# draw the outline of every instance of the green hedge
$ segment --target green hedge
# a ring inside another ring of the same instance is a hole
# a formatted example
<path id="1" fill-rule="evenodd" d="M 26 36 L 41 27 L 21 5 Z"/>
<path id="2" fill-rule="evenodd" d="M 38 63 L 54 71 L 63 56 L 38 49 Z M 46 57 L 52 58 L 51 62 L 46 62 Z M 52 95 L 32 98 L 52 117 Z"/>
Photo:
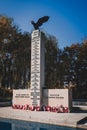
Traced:
<path id="1" fill-rule="evenodd" d="M 0 101 L 8 101 L 12 99 L 12 94 L 13 94 L 12 90 L 1 88 L 0 89 Z"/>

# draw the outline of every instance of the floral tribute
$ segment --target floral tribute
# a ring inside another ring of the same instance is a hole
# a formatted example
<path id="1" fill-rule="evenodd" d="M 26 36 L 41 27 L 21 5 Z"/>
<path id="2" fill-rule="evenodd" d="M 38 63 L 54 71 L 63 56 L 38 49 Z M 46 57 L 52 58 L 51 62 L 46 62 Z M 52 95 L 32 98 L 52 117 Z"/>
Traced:
<path id="1" fill-rule="evenodd" d="M 46 106 L 44 105 L 40 107 L 41 106 L 31 106 L 27 104 L 23 105 L 14 104 L 13 106 L 12 104 L 12 108 L 15 109 L 25 110 L 38 111 L 47 111 L 51 112 L 64 113 L 68 113 L 69 112 L 69 108 L 67 107 L 65 107 L 62 105 L 56 107 L 54 106 Z"/>

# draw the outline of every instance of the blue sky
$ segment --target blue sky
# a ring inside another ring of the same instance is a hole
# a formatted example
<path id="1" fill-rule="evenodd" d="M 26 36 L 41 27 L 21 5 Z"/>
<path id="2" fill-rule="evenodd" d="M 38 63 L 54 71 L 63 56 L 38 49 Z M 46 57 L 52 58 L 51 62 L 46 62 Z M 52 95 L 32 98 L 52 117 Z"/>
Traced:
<path id="1" fill-rule="evenodd" d="M 81 43 L 82 41 L 86 36 L 87 39 L 87 0 L 0 0 L 0 14 L 6 15 L 14 18 L 14 22 L 18 25 L 21 30 L 24 31 L 30 32 L 33 30 L 33 26 L 30 23 L 31 20 L 37 21 L 38 19 L 39 18 L 45 15 L 51 16 L 48 22 L 43 24 L 43 26 L 41 26 L 41 29 L 45 31 L 47 33 L 56 37 L 57 38 L 59 47 L 62 48 L 66 46 L 69 46 L 74 43 Z"/>

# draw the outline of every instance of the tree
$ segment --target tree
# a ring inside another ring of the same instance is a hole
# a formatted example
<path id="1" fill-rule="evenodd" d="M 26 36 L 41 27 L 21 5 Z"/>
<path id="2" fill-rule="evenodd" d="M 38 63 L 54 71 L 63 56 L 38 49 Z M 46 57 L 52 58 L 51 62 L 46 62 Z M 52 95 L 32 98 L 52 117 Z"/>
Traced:
<path id="1" fill-rule="evenodd" d="M 22 33 L 21 30 L 19 30 L 18 26 L 14 25 L 13 20 L 12 18 L 8 18 L 7 16 L 2 16 L 1 14 L 0 19 L 0 51 L 0 65 L 2 72 L 0 76 L 1 81 L 0 81 L 2 86 L 4 87 L 17 88 L 20 86 L 18 85 L 22 86 L 24 82 L 24 86 L 29 80 L 30 66 L 30 62 L 27 61 L 30 61 L 30 49 L 31 45 L 30 41 L 31 41 L 29 33 Z M 26 79 L 26 75 L 28 75 L 27 77 L 27 81 Z M 28 88 L 28 85 L 27 86 Z"/>
<path id="2" fill-rule="evenodd" d="M 85 97 L 83 96 L 87 94 L 85 92 L 87 89 L 86 85 L 87 87 L 87 41 L 86 41 L 80 44 L 79 43 L 77 44 L 73 44 L 69 47 L 65 47 L 63 51 L 62 51 L 60 55 L 60 59 L 59 64 L 61 65 L 57 67 L 61 68 L 60 67 L 62 68 L 58 70 L 62 70 L 60 72 L 61 77 L 60 84 L 65 83 L 67 83 L 67 85 L 73 84 L 71 85 L 75 87 L 73 90 L 74 92 L 74 97 L 76 98 Z M 82 91 L 82 96 L 81 94 Z"/>
<path id="3" fill-rule="evenodd" d="M 80 51 L 79 52 L 77 61 L 76 66 L 76 70 L 78 78 L 77 83 L 78 81 L 78 84 L 77 89 L 80 94 L 81 97 L 84 98 L 84 96 L 87 97 L 86 94 L 87 96 L 86 90 L 87 92 L 87 40 L 86 40 L 81 44 Z"/>
<path id="4" fill-rule="evenodd" d="M 50 34 L 47 38 L 45 46 L 45 84 L 47 88 L 55 88 L 56 87 L 57 79 L 58 78 L 57 75 L 57 58 L 58 48 L 58 44 L 57 40 L 54 36 L 50 36 Z"/>

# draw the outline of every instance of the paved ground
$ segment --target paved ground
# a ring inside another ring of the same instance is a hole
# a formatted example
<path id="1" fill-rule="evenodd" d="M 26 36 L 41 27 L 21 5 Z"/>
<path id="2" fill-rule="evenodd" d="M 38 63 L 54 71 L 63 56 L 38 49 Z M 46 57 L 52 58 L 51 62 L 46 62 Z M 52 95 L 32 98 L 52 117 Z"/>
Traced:
<path id="1" fill-rule="evenodd" d="M 78 127 L 82 128 L 87 129 L 87 113 L 75 113 L 77 112 L 73 113 L 75 112 L 69 113 L 63 113 L 47 112 L 41 112 L 41 111 L 39 112 L 35 111 L 23 110 L 13 109 L 10 107 L 0 107 L 0 120 L 4 120 L 7 119 L 9 120 L 14 119 L 27 121 L 38 122 L 50 124 L 52 124 L 66 126 L 74 127 Z"/>

